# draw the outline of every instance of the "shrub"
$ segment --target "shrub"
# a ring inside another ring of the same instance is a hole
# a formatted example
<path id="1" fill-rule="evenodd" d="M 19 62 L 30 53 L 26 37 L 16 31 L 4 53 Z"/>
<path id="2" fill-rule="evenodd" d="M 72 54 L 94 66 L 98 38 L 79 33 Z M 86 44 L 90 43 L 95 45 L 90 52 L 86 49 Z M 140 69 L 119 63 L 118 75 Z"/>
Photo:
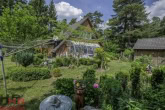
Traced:
<path id="1" fill-rule="evenodd" d="M 9 74 L 9 78 L 14 81 L 26 81 L 39 80 L 46 79 L 51 77 L 50 72 L 48 69 L 44 68 L 36 68 L 28 67 L 30 68 L 14 67 L 16 68 L 11 68 L 8 73 Z"/>
<path id="2" fill-rule="evenodd" d="M 79 64 L 82 65 L 92 65 L 96 63 L 93 59 L 87 58 L 80 58 L 79 60 Z"/>
<path id="3" fill-rule="evenodd" d="M 54 68 L 63 66 L 63 59 L 61 58 L 56 58 L 54 64 L 53 63 Z"/>
<path id="4" fill-rule="evenodd" d="M 152 60 L 152 57 L 150 56 L 145 55 L 143 56 L 142 56 L 136 59 L 135 61 L 136 61 L 142 64 L 148 64 L 146 65 L 151 64 Z"/>
<path id="5" fill-rule="evenodd" d="M 18 63 L 25 67 L 26 67 L 33 63 L 34 59 L 33 53 L 27 52 L 20 52 L 22 53 L 17 53 L 17 59 Z"/>
<path id="6" fill-rule="evenodd" d="M 52 73 L 54 77 L 58 77 L 62 76 L 61 71 L 59 68 L 54 68 L 56 69 L 53 69 Z"/>
<path id="7" fill-rule="evenodd" d="M 95 70 L 93 69 L 88 69 L 84 72 L 83 77 L 84 80 L 89 80 L 90 82 L 95 83 L 96 78 L 94 77 L 96 77 L 95 74 Z"/>
<path id="8" fill-rule="evenodd" d="M 60 58 L 56 58 L 54 64 L 55 69 L 56 67 L 69 66 L 71 63 L 72 65 L 72 62 L 70 58 L 68 57 L 58 57 Z"/>
<path id="9" fill-rule="evenodd" d="M 98 104 L 99 95 L 100 91 L 99 93 L 99 88 L 94 88 L 93 85 L 94 85 L 96 81 L 95 70 L 91 69 L 87 69 L 84 73 L 83 75 L 83 79 L 86 86 L 85 95 L 85 100 L 86 104 L 87 104 L 91 105 L 89 104 L 96 105 Z"/>
<path id="10" fill-rule="evenodd" d="M 43 59 L 44 57 L 45 56 L 41 53 L 39 53 L 35 55 L 37 58 Z"/>
<path id="11" fill-rule="evenodd" d="M 153 74 L 151 78 L 151 84 L 153 88 L 159 88 L 157 87 L 161 85 L 159 84 L 162 84 L 164 82 L 165 78 L 165 73 L 162 68 L 156 68 L 155 70 L 154 68 Z"/>
<path id="12" fill-rule="evenodd" d="M 129 56 L 133 55 L 134 52 L 133 49 L 127 49 L 124 51 L 124 55 L 127 57 L 131 57 Z"/>
<path id="13" fill-rule="evenodd" d="M 126 91 L 128 83 L 128 75 L 126 75 L 126 74 L 122 72 L 118 72 L 115 77 L 121 84 L 121 86 L 124 92 L 125 91 Z"/>
<path id="14" fill-rule="evenodd" d="M 137 66 L 136 67 L 132 67 L 131 72 L 130 70 L 131 78 L 131 82 L 132 92 L 132 96 L 136 98 L 139 98 L 140 96 L 140 80 L 141 68 Z"/>
<path id="15" fill-rule="evenodd" d="M 102 90 L 101 95 L 102 93 L 101 97 L 102 95 L 101 99 L 102 97 L 102 102 L 105 102 L 105 104 L 109 104 L 112 105 L 113 109 L 114 110 L 118 110 L 119 106 L 119 99 L 122 95 L 122 89 L 119 81 L 113 78 L 109 78 L 105 77 L 104 78 L 103 77 L 100 85 L 101 87 L 101 92 Z"/>
<path id="16" fill-rule="evenodd" d="M 62 60 L 63 66 L 69 66 L 71 63 L 71 59 L 70 61 L 69 57 L 64 57 L 62 58 L 63 62 Z"/>
<path id="17" fill-rule="evenodd" d="M 67 96 L 72 97 L 72 96 L 74 93 L 74 88 L 73 79 L 68 79 L 65 78 L 61 79 L 57 79 L 54 83 L 55 89 L 55 93 L 58 94 L 62 94 Z"/>
<path id="18" fill-rule="evenodd" d="M 39 65 L 44 61 L 42 59 L 38 57 L 34 57 L 34 61 L 33 64 L 35 65 Z"/>

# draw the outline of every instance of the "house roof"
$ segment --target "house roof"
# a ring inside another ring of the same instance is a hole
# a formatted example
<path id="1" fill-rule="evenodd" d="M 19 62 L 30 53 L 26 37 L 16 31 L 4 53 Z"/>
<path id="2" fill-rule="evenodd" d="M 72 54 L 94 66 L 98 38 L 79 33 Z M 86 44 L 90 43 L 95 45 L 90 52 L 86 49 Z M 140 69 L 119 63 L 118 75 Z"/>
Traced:
<path id="1" fill-rule="evenodd" d="M 88 20 L 91 27 L 93 27 L 89 19 L 89 17 L 85 17 L 85 18 L 77 22 L 70 26 L 71 28 L 75 30 L 76 29 L 81 25 L 83 25 L 83 23 L 87 20 Z"/>
<path id="2" fill-rule="evenodd" d="M 83 23 L 87 20 L 88 20 L 91 27 L 92 27 L 92 25 L 88 17 L 85 17 L 85 18 L 81 20 L 70 26 L 71 28 L 75 30 L 81 25 L 83 25 Z M 54 53 L 68 40 L 64 40 L 63 40 L 56 48 L 51 51 Z M 67 37 L 66 38 L 68 39 L 70 37 L 71 33 L 69 32 L 67 32 L 65 33 Z"/>
<path id="3" fill-rule="evenodd" d="M 161 37 L 157 38 L 150 38 L 138 39 L 133 48 L 133 49 L 138 50 L 165 50 L 165 37 Z"/>

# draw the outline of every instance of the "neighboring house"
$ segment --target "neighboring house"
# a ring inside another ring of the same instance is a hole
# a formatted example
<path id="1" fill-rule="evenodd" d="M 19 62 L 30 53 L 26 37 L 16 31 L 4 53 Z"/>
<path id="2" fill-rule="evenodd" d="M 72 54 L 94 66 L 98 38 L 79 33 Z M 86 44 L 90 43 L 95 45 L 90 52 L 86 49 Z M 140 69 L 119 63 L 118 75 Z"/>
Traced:
<path id="1" fill-rule="evenodd" d="M 136 59 L 141 56 L 148 55 L 148 56 L 151 55 L 152 57 L 153 64 L 158 65 L 163 64 L 165 60 L 165 38 L 161 37 L 157 38 L 149 38 L 141 39 L 137 40 L 137 41 L 133 48 L 135 52 L 134 57 Z"/>
<path id="2" fill-rule="evenodd" d="M 86 31 L 84 31 L 83 30 L 82 35 L 78 36 L 73 36 L 73 33 L 69 32 L 64 32 L 66 40 L 61 40 L 55 39 L 50 41 L 48 54 L 53 57 L 58 56 L 68 56 L 70 55 L 76 57 L 93 57 L 95 49 L 100 47 L 100 46 L 97 41 L 96 36 L 91 34 L 92 32 L 92 28 L 93 28 L 92 24 L 89 19 L 90 18 L 86 17 L 78 22 L 70 26 L 70 27 L 72 30 L 76 30 L 80 28 L 82 26 L 83 28 L 84 26 Z M 54 43 L 51 42 L 55 41 L 54 42 Z M 84 37 L 85 36 L 87 37 Z"/>

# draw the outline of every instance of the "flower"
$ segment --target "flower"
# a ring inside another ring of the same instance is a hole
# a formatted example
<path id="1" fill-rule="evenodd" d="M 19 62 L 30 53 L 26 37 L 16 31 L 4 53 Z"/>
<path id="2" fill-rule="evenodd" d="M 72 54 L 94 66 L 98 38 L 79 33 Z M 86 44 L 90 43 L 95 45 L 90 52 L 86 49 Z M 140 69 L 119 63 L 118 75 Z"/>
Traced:
<path id="1" fill-rule="evenodd" d="M 93 86 L 93 88 L 99 88 L 99 84 L 95 83 Z"/>

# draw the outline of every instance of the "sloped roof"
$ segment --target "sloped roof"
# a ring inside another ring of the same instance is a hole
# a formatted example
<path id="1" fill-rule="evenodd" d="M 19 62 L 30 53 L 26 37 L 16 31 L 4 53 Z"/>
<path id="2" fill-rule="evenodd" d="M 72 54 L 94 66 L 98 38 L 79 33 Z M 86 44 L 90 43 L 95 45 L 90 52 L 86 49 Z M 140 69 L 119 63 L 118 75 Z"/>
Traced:
<path id="1" fill-rule="evenodd" d="M 134 49 L 139 50 L 137 49 L 142 50 L 165 50 L 165 37 L 161 37 L 157 38 L 150 38 L 138 39 L 133 48 Z"/>
<path id="2" fill-rule="evenodd" d="M 85 18 L 81 20 L 70 26 L 73 30 L 75 30 L 87 20 L 88 20 L 92 28 L 92 25 L 88 17 L 85 17 Z M 63 40 L 56 48 L 51 51 L 54 53 L 67 41 L 65 40 Z M 70 37 L 71 33 L 69 32 L 67 32 L 65 33 L 67 37 L 66 38 L 68 39 Z"/>
<path id="3" fill-rule="evenodd" d="M 92 25 L 88 17 L 85 17 L 85 18 L 77 22 L 70 26 L 71 28 L 75 30 L 76 29 L 81 25 L 87 20 L 89 20 L 89 23 L 92 28 Z"/>

